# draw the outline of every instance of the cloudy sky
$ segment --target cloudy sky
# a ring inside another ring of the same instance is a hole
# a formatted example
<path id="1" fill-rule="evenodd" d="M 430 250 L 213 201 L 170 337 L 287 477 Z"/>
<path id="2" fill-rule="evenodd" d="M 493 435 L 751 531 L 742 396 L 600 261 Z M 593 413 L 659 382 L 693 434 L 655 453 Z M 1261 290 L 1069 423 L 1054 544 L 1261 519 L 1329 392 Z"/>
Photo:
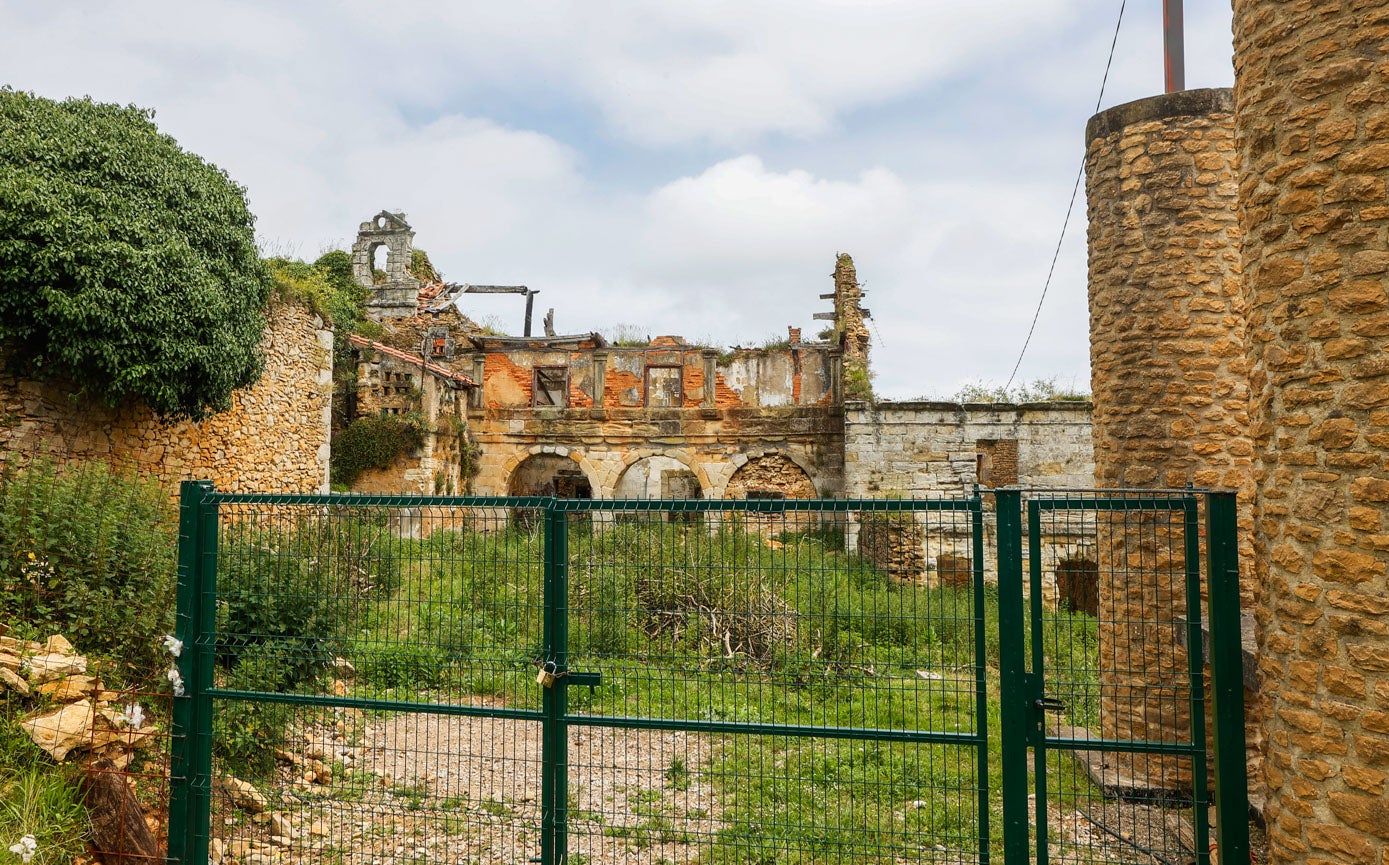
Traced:
<path id="1" fill-rule="evenodd" d="M 358 223 L 384 208 L 405 211 L 435 263 L 453 282 L 526 284 L 538 290 L 537 310 L 554 307 L 559 332 L 629 328 L 727 345 L 754 345 L 785 335 L 787 324 L 817 332 L 836 252 L 852 253 L 872 311 L 876 387 L 888 399 L 951 395 L 965 382 L 1007 380 L 1031 323 L 1083 152 L 1083 128 L 1094 107 L 1121 0 L 627 0 L 475 2 L 106 2 L 0 0 L 0 83 L 53 98 L 80 96 L 153 108 L 159 127 L 245 185 L 265 250 L 308 258 L 351 242 Z M 1020 377 L 1088 388 L 1083 189 Z M 1161 0 L 1128 0 L 1103 107 L 1161 92 Z M 1229 3 L 1189 2 L 1186 9 L 1188 87 L 1230 86 L 1232 80 Z M 492 297 L 466 312 L 519 333 L 522 307 L 514 297 Z"/>

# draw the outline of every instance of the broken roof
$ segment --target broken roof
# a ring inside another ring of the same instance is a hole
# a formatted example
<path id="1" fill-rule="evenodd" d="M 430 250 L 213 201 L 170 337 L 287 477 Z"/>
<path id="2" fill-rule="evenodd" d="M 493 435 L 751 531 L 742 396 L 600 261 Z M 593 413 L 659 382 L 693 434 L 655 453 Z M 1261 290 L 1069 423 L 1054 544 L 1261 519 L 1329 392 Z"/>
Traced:
<path id="1" fill-rule="evenodd" d="M 418 366 L 425 372 L 447 381 L 456 387 L 478 387 L 477 382 L 470 377 L 437 364 L 431 363 L 419 356 L 354 334 L 349 336 L 350 343 L 360 347 L 369 348 L 389 357 Z"/>

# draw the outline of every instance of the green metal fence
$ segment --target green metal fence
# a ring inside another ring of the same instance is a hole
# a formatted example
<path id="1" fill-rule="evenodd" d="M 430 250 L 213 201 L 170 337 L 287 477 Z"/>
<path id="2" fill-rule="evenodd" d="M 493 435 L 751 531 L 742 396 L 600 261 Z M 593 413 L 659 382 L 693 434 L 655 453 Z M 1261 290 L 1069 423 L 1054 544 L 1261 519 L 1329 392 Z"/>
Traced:
<path id="1" fill-rule="evenodd" d="M 969 862 L 1047 860 L 1140 861 L 1138 846 L 1037 830 L 1074 811 L 1098 827 L 1141 813 L 1108 806 L 1146 795 L 1148 824 L 1181 835 L 1171 813 L 1183 809 L 1194 835 L 1152 851 L 1196 850 L 1206 831 L 1204 687 L 1200 648 L 1188 653 L 1183 682 L 1118 681 L 1141 662 L 1108 663 L 1105 606 L 1090 614 L 1047 592 L 1049 573 L 1104 541 L 1121 553 L 1160 537 L 1175 554 L 1123 567 L 1125 576 L 1181 572 L 1188 593 L 1154 616 L 1181 619 L 1187 646 L 1200 646 L 1202 609 L 1219 619 L 1234 534 L 1221 523 L 1221 498 L 1187 493 L 1137 498 L 989 496 L 915 501 L 665 501 L 230 495 L 191 483 L 184 487 L 179 606 L 181 697 L 176 698 L 169 857 L 174 861 L 423 862 Z M 1081 770 L 1084 754 L 1111 751 L 1186 760 L 1162 792 L 1110 789 Z M 1184 701 L 1191 734 L 1142 741 L 1112 725 L 1116 709 L 1140 693 L 1143 710 Z M 1137 512 L 1151 500 L 1165 504 L 1107 533 L 1091 515 Z M 1217 727 L 1215 744 L 1242 759 L 1243 727 Z M 1063 694 L 1067 736 L 1043 720 Z M 1206 538 L 1185 542 L 1200 507 L 1211 520 Z M 1153 515 L 1180 514 L 1181 536 L 1154 527 Z M 1215 566 L 1207 600 L 1195 562 Z M 1234 784 L 1219 760 L 1215 784 Z"/>

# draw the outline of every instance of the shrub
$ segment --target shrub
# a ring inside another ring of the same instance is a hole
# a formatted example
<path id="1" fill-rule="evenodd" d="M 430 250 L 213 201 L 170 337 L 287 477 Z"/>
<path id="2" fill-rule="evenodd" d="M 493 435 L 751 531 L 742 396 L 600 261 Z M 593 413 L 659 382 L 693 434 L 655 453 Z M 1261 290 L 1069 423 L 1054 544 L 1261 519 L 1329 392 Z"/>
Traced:
<path id="1" fill-rule="evenodd" d="M 83 395 L 98 396 L 112 406 L 137 397 L 162 416 L 201 418 L 230 407 L 233 390 L 257 381 L 263 368 L 259 350 L 271 281 L 254 244 L 254 223 L 241 190 L 222 170 L 185 151 L 155 127 L 151 111 L 74 99 L 57 102 L 0 87 L 0 339 L 10 351 L 9 363 L 26 376 L 65 379 Z"/>
<path id="2" fill-rule="evenodd" d="M 84 652 L 107 656 L 118 662 L 114 668 L 129 676 L 131 686 L 153 681 L 168 664 L 159 637 L 172 631 L 177 536 L 174 510 L 165 493 L 154 484 L 114 470 L 99 462 L 60 469 L 50 462 L 38 461 L 19 471 L 0 474 L 0 620 L 27 625 L 39 636 L 61 632 Z"/>
<path id="3" fill-rule="evenodd" d="M 356 666 L 359 675 L 369 683 L 382 688 L 406 688 L 421 689 L 435 686 L 443 679 L 446 659 L 444 651 L 435 646 L 417 642 L 379 644 L 364 648 L 356 657 Z"/>
<path id="4" fill-rule="evenodd" d="M 333 484 L 350 487 L 363 472 L 369 469 L 388 470 L 399 457 L 422 446 L 424 442 L 425 424 L 417 414 L 399 416 L 365 417 L 355 420 L 332 441 L 331 480 Z"/>
<path id="5" fill-rule="evenodd" d="M 390 592 L 399 581 L 399 562 L 394 541 L 383 520 L 347 515 L 334 519 L 305 519 L 283 529 L 232 525 L 225 530 L 218 561 L 218 606 L 219 658 L 224 667 L 237 667 L 249 649 L 264 645 L 258 654 L 274 652 L 283 668 L 279 686 L 289 686 L 312 677 L 331 661 L 339 640 L 350 635 L 370 595 Z"/>

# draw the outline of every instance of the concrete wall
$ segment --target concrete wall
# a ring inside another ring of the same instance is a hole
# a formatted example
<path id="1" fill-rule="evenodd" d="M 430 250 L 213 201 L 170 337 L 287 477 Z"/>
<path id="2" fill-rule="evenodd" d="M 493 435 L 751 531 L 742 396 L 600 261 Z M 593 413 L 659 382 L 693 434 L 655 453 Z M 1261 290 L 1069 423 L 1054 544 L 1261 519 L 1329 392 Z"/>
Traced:
<path id="1" fill-rule="evenodd" d="M 1253 438 L 1258 456 L 1257 576 L 1267 587 L 1259 667 L 1267 701 L 1269 842 L 1274 862 L 1382 863 L 1389 834 L 1389 436 L 1389 147 L 1389 5 L 1363 0 L 1280 2 L 1234 0 L 1236 112 L 1245 298 L 1249 306 Z"/>
<path id="2" fill-rule="evenodd" d="M 331 394 L 332 334 L 311 311 L 282 302 L 271 307 L 261 348 L 267 359 L 264 373 L 257 384 L 234 393 L 232 408 L 201 423 L 162 423 L 145 406 L 132 403 L 113 410 L 88 400 L 74 401 L 66 387 L 53 383 L 0 378 L 0 459 L 46 454 L 60 461 L 100 459 L 150 474 L 170 489 L 183 479 L 208 479 L 224 491 L 314 493 L 327 491 Z"/>

